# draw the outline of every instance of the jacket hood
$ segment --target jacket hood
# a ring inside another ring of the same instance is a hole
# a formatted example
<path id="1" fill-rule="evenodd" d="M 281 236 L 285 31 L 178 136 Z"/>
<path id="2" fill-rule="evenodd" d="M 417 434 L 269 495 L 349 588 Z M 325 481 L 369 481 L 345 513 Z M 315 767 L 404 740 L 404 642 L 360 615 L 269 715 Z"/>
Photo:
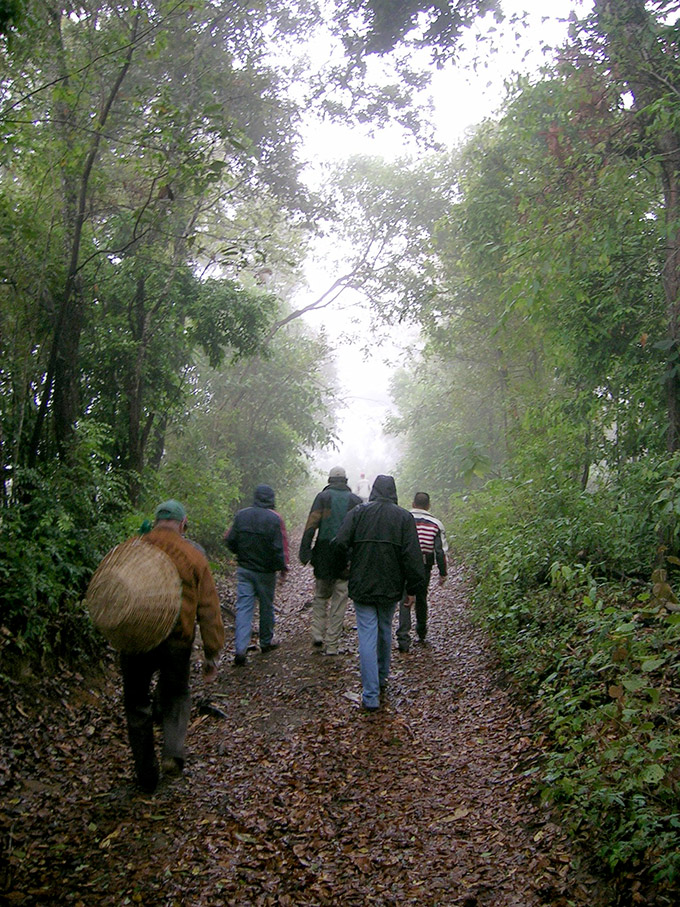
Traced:
<path id="1" fill-rule="evenodd" d="M 398 501 L 396 487 L 393 476 L 378 475 L 375 480 L 370 494 L 369 501 L 380 500 L 380 499 L 387 500 L 397 505 Z"/>
<path id="2" fill-rule="evenodd" d="M 274 507 L 275 503 L 275 493 L 272 487 L 266 484 L 261 484 L 256 487 L 254 494 L 254 499 L 253 504 L 256 506 L 270 509 Z"/>

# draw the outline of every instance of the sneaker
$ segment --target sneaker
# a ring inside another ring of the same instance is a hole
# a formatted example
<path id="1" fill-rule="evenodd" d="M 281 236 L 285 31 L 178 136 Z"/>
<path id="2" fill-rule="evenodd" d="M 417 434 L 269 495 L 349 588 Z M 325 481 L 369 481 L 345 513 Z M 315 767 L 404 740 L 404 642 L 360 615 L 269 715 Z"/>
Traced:
<path id="1" fill-rule="evenodd" d="M 246 665 L 247 658 L 245 654 L 236 654 L 234 657 L 234 665 L 238 667 Z"/>
<path id="2" fill-rule="evenodd" d="M 164 757 L 161 764 L 163 773 L 166 777 L 178 777 L 183 774 L 184 766 L 184 760 L 177 757 Z"/>
<path id="3" fill-rule="evenodd" d="M 375 705 L 369 705 L 362 701 L 361 706 L 362 710 L 367 712 L 374 713 L 378 711 L 380 707 L 379 704 Z"/>
<path id="4" fill-rule="evenodd" d="M 403 654 L 408 654 L 410 651 L 409 647 L 408 647 L 402 645 L 398 645 L 398 652 L 399 652 Z"/>
<path id="5" fill-rule="evenodd" d="M 424 638 L 418 638 L 416 645 L 420 646 L 421 647 L 428 648 L 430 647 L 430 643 Z"/>
<path id="6" fill-rule="evenodd" d="M 262 654 L 269 652 L 279 647 L 280 644 L 277 642 L 271 642 L 267 644 L 260 645 L 260 650 Z"/>

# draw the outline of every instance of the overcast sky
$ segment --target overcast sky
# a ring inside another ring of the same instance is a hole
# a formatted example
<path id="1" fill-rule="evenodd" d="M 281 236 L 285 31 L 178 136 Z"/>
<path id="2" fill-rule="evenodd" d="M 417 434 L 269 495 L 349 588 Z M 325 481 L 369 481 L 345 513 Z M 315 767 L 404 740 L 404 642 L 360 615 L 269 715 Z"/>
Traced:
<path id="1" fill-rule="evenodd" d="M 345 465 L 353 488 L 362 470 L 371 481 L 378 472 L 392 473 L 400 453 L 394 439 L 384 437 L 381 426 L 391 406 L 388 389 L 391 374 L 408 355 L 409 337 L 394 337 L 393 342 L 377 347 L 367 356 L 361 351 L 368 334 L 369 314 L 360 297 L 342 297 L 333 309 L 306 316 L 313 327 L 325 325 L 332 337 L 354 330 L 355 342 L 339 344 L 337 351 L 337 365 L 346 404 L 340 419 L 340 450 L 323 452 L 316 460 L 322 473 L 337 464 Z M 482 52 L 489 65 L 478 66 L 476 73 L 469 64 L 478 45 L 474 33 L 468 36 L 459 64 L 434 73 L 432 92 L 437 140 L 448 146 L 458 144 L 472 127 L 498 111 L 504 96 L 504 81 L 514 73 L 536 72 L 545 61 L 542 45 L 556 46 L 563 43 L 567 33 L 566 20 L 573 9 L 580 17 L 591 9 L 592 0 L 505 0 L 503 6 L 507 14 L 525 11 L 530 15 L 529 26 L 521 31 L 517 41 L 511 33 L 495 53 Z M 381 156 L 390 160 L 414 151 L 396 127 L 374 136 L 363 134 L 355 127 L 316 124 L 309 124 L 305 142 L 306 152 L 313 165 L 309 173 L 310 182 L 317 182 L 327 165 L 359 153 Z M 337 275 L 323 266 L 310 262 L 307 272 L 309 291 L 298 296 L 294 304 L 303 306 L 321 295 Z"/>

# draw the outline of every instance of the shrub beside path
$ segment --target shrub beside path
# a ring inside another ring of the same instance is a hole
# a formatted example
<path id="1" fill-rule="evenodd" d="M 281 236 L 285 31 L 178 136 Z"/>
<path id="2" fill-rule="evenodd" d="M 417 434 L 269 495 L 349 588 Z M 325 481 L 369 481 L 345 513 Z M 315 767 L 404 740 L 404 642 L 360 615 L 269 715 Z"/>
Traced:
<path id="1" fill-rule="evenodd" d="M 530 773 L 540 760 L 529 718 L 501 683 L 485 641 L 467 618 L 464 579 L 454 572 L 445 588 L 431 587 L 430 647 L 415 647 L 408 656 L 394 652 L 392 676 L 382 710 L 375 714 L 362 712 L 353 611 L 348 608 L 340 656 L 326 657 L 311 647 L 308 632 L 311 571 L 298 567 L 278 594 L 277 634 L 281 647 L 264 655 L 252 651 L 244 668 L 232 666 L 231 632 L 218 683 L 204 686 L 196 663 L 193 712 L 188 741 L 190 756 L 183 779 L 162 782 L 154 796 L 138 794 L 131 780 L 117 673 L 110 665 L 97 683 L 85 671 L 23 681 L 2 680 L 0 775 L 2 858 L 0 862 L 0 896 L 6 904 L 141 905 L 186 907 L 324 905 L 413 905 L 481 907 L 605 907 L 610 901 L 606 885 L 588 873 L 582 852 L 575 849 L 531 791 Z M 233 582 L 220 581 L 223 604 L 233 607 Z"/>

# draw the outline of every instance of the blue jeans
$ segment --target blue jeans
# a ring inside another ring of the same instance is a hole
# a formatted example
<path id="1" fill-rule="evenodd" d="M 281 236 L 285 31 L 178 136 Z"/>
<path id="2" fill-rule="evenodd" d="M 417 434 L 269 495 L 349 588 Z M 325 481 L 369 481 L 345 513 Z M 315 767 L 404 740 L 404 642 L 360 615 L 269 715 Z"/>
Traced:
<path id="1" fill-rule="evenodd" d="M 397 602 L 386 606 L 366 605 L 354 602 L 356 616 L 361 676 L 363 689 L 362 700 L 364 707 L 373 708 L 379 705 L 380 690 L 385 684 L 389 675 L 391 652 L 392 621 Z"/>
<path id="2" fill-rule="evenodd" d="M 235 651 L 237 655 L 245 655 L 250 643 L 252 622 L 256 598 L 259 604 L 259 645 L 268 645 L 272 642 L 275 620 L 273 603 L 277 576 L 275 572 L 267 573 L 257 572 L 241 567 L 237 567 L 237 593 L 235 631 Z"/>

